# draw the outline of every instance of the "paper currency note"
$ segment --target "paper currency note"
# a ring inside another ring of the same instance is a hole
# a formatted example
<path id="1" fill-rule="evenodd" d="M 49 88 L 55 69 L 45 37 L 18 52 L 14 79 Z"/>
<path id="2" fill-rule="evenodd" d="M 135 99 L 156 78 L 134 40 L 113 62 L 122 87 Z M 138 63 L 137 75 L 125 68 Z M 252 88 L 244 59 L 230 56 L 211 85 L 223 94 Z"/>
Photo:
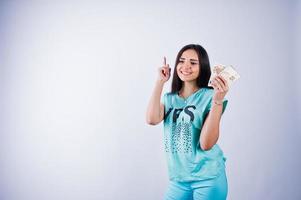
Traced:
<path id="1" fill-rule="evenodd" d="M 212 86 L 211 84 L 211 80 L 217 75 L 221 75 L 227 82 L 229 87 L 231 87 L 231 86 L 234 82 L 240 78 L 240 76 L 236 70 L 231 65 L 227 66 L 219 65 L 220 66 L 215 66 L 212 71 L 214 71 L 213 72 L 210 79 L 208 86 Z"/>
<path id="2" fill-rule="evenodd" d="M 216 65 L 213 67 L 211 75 L 208 86 L 211 86 L 212 88 L 211 81 L 215 76 L 216 76 L 222 71 L 224 70 L 226 66 L 219 64 L 217 65 Z"/>
<path id="3" fill-rule="evenodd" d="M 220 72 L 224 70 L 226 66 L 222 65 L 218 65 L 214 66 L 212 71 L 213 75 L 214 76 L 218 75 Z"/>

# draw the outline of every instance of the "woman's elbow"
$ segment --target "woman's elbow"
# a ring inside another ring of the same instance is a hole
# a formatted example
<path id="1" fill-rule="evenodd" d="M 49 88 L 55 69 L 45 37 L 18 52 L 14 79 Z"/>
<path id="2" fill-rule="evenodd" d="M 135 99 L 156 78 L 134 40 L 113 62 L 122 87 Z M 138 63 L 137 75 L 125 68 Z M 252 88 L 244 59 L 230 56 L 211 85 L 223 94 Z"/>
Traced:
<path id="1" fill-rule="evenodd" d="M 158 124 L 154 122 L 149 120 L 146 120 L 146 123 L 149 125 L 155 125 Z"/>
<path id="2" fill-rule="evenodd" d="M 150 125 L 156 125 L 159 123 L 154 120 L 148 117 L 146 117 L 146 123 Z"/>
<path id="3" fill-rule="evenodd" d="M 211 149 L 214 145 L 213 143 L 213 145 L 208 143 L 209 142 L 201 142 L 201 149 L 205 151 L 207 151 Z"/>

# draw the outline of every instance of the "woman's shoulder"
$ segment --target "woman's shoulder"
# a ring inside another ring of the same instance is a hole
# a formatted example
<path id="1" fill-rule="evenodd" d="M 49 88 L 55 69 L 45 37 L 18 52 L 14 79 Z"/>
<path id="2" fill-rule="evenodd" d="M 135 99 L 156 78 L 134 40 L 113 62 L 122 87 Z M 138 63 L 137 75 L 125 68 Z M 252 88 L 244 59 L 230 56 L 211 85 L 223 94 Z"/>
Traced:
<path id="1" fill-rule="evenodd" d="M 163 94 L 165 95 L 164 96 L 168 97 L 173 96 L 175 96 L 177 94 L 173 92 L 167 92 Z"/>
<path id="2" fill-rule="evenodd" d="M 208 88 L 207 87 L 205 88 L 206 87 L 202 88 L 200 93 L 197 94 L 196 98 L 199 98 L 203 100 L 201 101 L 206 101 L 206 102 L 210 100 L 212 97 L 214 93 L 214 89 Z"/>
<path id="3" fill-rule="evenodd" d="M 213 94 L 214 90 L 213 88 L 201 88 L 203 89 L 203 93 L 206 95 L 210 95 L 209 96 Z"/>
<path id="4" fill-rule="evenodd" d="M 206 87 L 202 88 L 204 91 L 209 92 L 213 92 L 215 90 L 213 88 L 209 87 Z"/>

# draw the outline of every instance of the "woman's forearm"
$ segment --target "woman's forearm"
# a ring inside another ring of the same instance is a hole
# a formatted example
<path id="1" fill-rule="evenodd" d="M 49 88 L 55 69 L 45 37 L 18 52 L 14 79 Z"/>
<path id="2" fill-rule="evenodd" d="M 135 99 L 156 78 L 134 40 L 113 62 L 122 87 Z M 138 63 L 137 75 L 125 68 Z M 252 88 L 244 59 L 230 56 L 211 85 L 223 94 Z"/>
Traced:
<path id="1" fill-rule="evenodd" d="M 209 113 L 206 119 L 201 131 L 200 142 L 201 148 L 204 150 L 208 150 L 212 148 L 216 143 L 218 139 L 219 135 L 219 127 L 222 113 L 223 105 L 224 104 L 216 105 L 218 104 L 213 104 Z"/>
<path id="2" fill-rule="evenodd" d="M 163 90 L 164 82 L 157 80 L 151 96 L 147 109 L 146 116 L 146 120 L 148 124 L 154 125 L 160 122 L 161 121 L 160 110 L 160 102 L 162 90 Z"/>

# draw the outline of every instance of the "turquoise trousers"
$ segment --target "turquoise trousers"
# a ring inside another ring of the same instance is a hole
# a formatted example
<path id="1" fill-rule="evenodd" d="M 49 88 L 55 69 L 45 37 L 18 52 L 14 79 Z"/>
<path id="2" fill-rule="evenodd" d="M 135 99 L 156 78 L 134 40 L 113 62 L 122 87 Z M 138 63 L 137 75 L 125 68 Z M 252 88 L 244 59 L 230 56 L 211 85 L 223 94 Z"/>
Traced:
<path id="1" fill-rule="evenodd" d="M 228 187 L 226 173 L 222 172 L 219 176 L 213 179 L 211 179 L 203 181 L 196 181 L 182 182 L 170 181 L 167 191 L 165 194 L 164 200 L 226 200 L 228 191 Z"/>

